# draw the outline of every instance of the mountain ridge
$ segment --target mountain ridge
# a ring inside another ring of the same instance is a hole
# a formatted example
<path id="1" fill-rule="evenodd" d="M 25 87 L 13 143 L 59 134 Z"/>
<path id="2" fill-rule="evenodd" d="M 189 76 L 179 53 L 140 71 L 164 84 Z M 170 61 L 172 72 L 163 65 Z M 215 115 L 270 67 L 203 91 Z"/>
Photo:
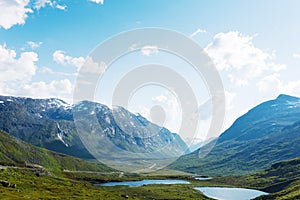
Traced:
<path id="1" fill-rule="evenodd" d="M 94 120 L 95 125 L 99 127 L 96 132 L 96 136 L 101 135 L 108 138 L 111 142 L 119 148 L 126 151 L 141 153 L 148 153 L 169 145 L 171 150 L 161 153 L 166 156 L 179 153 L 184 153 L 187 147 L 178 134 L 172 133 L 166 128 L 157 126 L 140 115 L 136 115 L 121 107 L 115 109 L 111 109 L 105 105 L 95 102 L 85 100 L 72 105 L 68 104 L 62 100 L 54 98 L 44 99 L 37 99 L 22 97 L 0 96 L 0 129 L 5 131 L 20 139 L 30 143 L 36 146 L 43 147 L 55 151 L 82 158 L 94 158 L 86 148 L 82 141 L 82 133 L 78 134 L 78 126 L 74 123 L 83 122 L 83 127 L 90 127 L 91 120 Z M 76 117 L 81 117 L 74 119 L 74 112 Z"/>
<path id="2" fill-rule="evenodd" d="M 274 163 L 282 160 L 291 159 L 300 156 L 299 148 L 300 150 L 300 98 L 284 95 L 279 95 L 276 99 L 264 102 L 251 109 L 245 114 L 237 119 L 229 128 L 222 133 L 218 139 L 216 144 L 212 150 L 205 158 L 201 159 L 198 156 L 205 147 L 199 149 L 190 154 L 180 157 L 177 161 L 170 165 L 170 168 L 195 173 L 207 175 L 219 175 L 242 174 L 246 174 L 265 169 Z"/>

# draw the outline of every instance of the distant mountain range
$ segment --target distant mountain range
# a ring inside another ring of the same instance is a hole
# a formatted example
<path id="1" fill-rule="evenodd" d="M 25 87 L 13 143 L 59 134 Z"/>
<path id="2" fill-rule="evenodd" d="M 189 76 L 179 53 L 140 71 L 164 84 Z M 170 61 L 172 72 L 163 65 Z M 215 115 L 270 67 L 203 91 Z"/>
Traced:
<path id="1" fill-rule="evenodd" d="M 37 99 L 0 96 L 0 129 L 28 143 L 51 150 L 82 158 L 94 158 L 83 144 L 74 122 L 74 113 L 81 117 L 77 118 L 83 127 L 91 127 L 90 115 L 94 116 L 101 129 L 95 132 L 92 139 L 97 143 L 100 139 L 93 139 L 94 136 L 100 135 L 106 138 L 115 146 L 123 151 L 138 153 L 150 153 L 160 149 L 165 146 L 169 146 L 158 153 L 162 159 L 183 154 L 188 148 L 178 135 L 171 132 L 150 122 L 139 114 L 134 114 L 121 107 L 111 109 L 104 105 L 88 101 L 83 101 L 71 106 L 60 99 Z M 280 94 L 276 99 L 260 104 L 236 120 L 230 128 L 219 137 L 214 147 L 206 157 L 200 159 L 199 154 L 207 149 L 212 143 L 207 144 L 195 151 L 181 157 L 168 168 L 204 175 L 221 175 L 246 174 L 265 169 L 280 161 L 300 157 L 300 98 Z M 98 147 L 105 151 L 99 152 L 109 152 L 109 148 L 102 144 Z"/>
<path id="2" fill-rule="evenodd" d="M 111 109 L 104 105 L 98 103 L 87 101 L 80 102 L 74 105 L 70 105 L 63 101 L 55 98 L 47 99 L 38 99 L 4 96 L 0 96 L 0 129 L 16 137 L 31 144 L 51 150 L 82 158 L 94 158 L 83 144 L 81 139 L 82 135 L 78 134 L 74 121 L 73 112 L 81 117 L 76 119 L 87 128 L 91 126 L 90 116 L 94 116 L 97 121 L 97 125 L 102 128 L 92 136 L 100 136 L 105 138 L 122 150 L 137 153 L 147 153 L 155 151 L 166 146 L 170 147 L 160 155 L 167 157 L 177 155 L 181 155 L 187 150 L 187 146 L 180 137 L 180 136 L 154 124 L 138 114 L 136 115 L 121 107 Z M 105 145 L 98 147 L 105 149 Z"/>
<path id="3" fill-rule="evenodd" d="M 69 105 L 59 99 L 35 99 L 0 96 L 0 137 L 0 167 L 2 171 L 32 170 L 40 179 L 40 175 L 60 176 L 63 170 L 76 171 L 98 171 L 111 173 L 115 170 L 99 163 L 95 164 L 64 154 L 48 150 L 42 147 L 86 158 L 92 157 L 82 143 L 76 130 L 73 114 L 81 116 L 75 120 L 81 120 L 84 126 L 90 126 L 89 117 L 84 115 L 96 114 L 96 120 L 104 131 L 99 135 L 104 135 L 121 149 L 133 152 L 151 152 L 165 145 L 170 145 L 174 150 L 169 155 L 177 154 L 177 151 L 185 151 L 187 147 L 177 134 L 171 133 L 166 129 L 153 124 L 140 115 L 133 114 L 121 107 L 110 109 L 106 106 L 94 102 L 84 101 L 74 105 Z M 209 145 L 214 143 L 214 141 L 189 154 L 182 156 L 168 168 L 209 176 L 250 174 L 243 176 L 237 176 L 215 177 L 211 179 L 219 184 L 226 184 L 231 186 L 256 188 L 271 193 L 267 196 L 258 197 L 257 199 L 299 199 L 300 176 L 300 98 L 285 95 L 281 95 L 276 99 L 260 104 L 236 120 L 231 127 L 220 136 L 211 152 L 204 158 L 199 159 L 199 153 L 206 150 Z M 155 137 L 135 137 L 138 136 L 147 136 L 155 133 Z M 30 141 L 31 145 L 23 141 Z M 10 183 L 5 180 L 1 183 Z M 15 176 L 14 172 L 9 176 Z"/>
<path id="4" fill-rule="evenodd" d="M 300 98 L 284 95 L 280 95 L 276 99 L 262 103 L 251 110 L 236 120 L 231 127 L 224 132 L 218 139 L 214 147 L 206 157 L 199 159 L 199 153 L 206 150 L 209 144 L 187 155 L 181 157 L 169 167 L 175 169 L 205 175 L 219 175 L 246 174 L 265 169 L 278 161 L 294 158 L 300 156 Z"/>

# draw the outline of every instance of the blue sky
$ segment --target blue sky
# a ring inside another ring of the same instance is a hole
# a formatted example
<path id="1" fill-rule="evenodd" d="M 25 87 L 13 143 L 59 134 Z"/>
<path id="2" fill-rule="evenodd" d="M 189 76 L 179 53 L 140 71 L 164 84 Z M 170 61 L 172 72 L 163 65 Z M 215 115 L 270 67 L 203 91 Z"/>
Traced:
<path id="1" fill-rule="evenodd" d="M 1 71 L 0 94 L 5 95 L 26 96 L 42 98 L 51 97 L 57 97 L 72 102 L 72 89 L 78 71 L 91 51 L 103 41 L 118 33 L 138 28 L 151 27 L 165 28 L 177 31 L 196 41 L 208 54 L 216 64 L 223 81 L 227 100 L 226 118 L 224 128 L 228 127 L 236 118 L 260 102 L 274 98 L 281 93 L 300 96 L 300 42 L 299 38 L 300 2 L 296 0 L 276 1 L 267 0 L 263 1 L 256 0 L 252 1 L 178 0 L 106 0 L 102 1 L 76 0 L 0 0 L 0 67 Z M 159 103 L 166 104 L 166 110 L 174 116 L 178 116 L 180 111 L 176 106 L 176 101 L 168 93 L 161 90 L 155 90 L 143 103 L 141 95 L 137 94 L 135 102 L 140 105 L 131 105 L 131 111 L 149 114 L 149 106 Z M 178 127 L 178 119 L 170 117 L 167 127 L 176 132 Z M 155 54 L 139 59 L 139 62 L 161 58 Z M 116 71 L 120 65 L 130 65 L 130 59 L 123 59 L 116 66 Z M 204 102 L 209 97 L 205 95 L 199 98 L 199 103 Z M 176 66 L 184 75 L 186 67 Z M 99 99 L 102 103 L 109 103 L 109 99 Z M 207 128 L 208 121 L 204 120 L 202 125 Z M 191 83 L 197 78 L 191 78 Z M 197 84 L 193 87 L 197 91 Z M 116 83 L 118 78 L 114 77 Z"/>

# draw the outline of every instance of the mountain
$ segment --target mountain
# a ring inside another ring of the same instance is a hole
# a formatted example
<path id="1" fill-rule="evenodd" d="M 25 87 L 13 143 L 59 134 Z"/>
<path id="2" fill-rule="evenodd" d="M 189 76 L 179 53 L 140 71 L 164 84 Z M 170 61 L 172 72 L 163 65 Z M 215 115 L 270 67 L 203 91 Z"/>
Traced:
<path id="1" fill-rule="evenodd" d="M 70 105 L 63 101 L 55 98 L 47 99 L 36 99 L 4 96 L 0 96 L 0 129 L 5 131 L 18 138 L 31 144 L 51 150 L 82 158 L 94 158 L 85 147 L 94 148 L 93 144 L 97 145 L 97 150 L 102 150 L 96 155 L 106 153 L 111 157 L 114 150 L 116 155 L 121 151 L 133 153 L 149 154 L 158 151 L 161 158 L 168 158 L 183 154 L 187 148 L 186 144 L 182 140 L 179 135 L 172 133 L 165 128 L 157 126 L 138 114 L 136 115 L 121 107 L 111 109 L 104 105 L 89 101 L 82 101 L 74 105 Z M 90 138 L 92 138 L 91 143 L 83 146 L 83 142 Z M 109 148 L 110 143 L 115 149 Z"/>
<path id="2" fill-rule="evenodd" d="M 87 101 L 83 101 L 73 106 L 74 119 L 76 122 L 77 128 L 80 132 L 83 140 L 86 141 L 88 137 L 93 137 L 93 140 L 97 140 L 97 136 L 101 135 L 102 136 L 109 139 L 112 145 L 122 151 L 137 153 L 150 153 L 171 144 L 170 148 L 167 149 L 171 152 L 165 152 L 167 157 L 172 154 L 177 155 L 177 153 L 182 154 L 187 148 L 186 144 L 181 139 L 179 135 L 172 133 L 165 128 L 157 126 L 146 119 L 139 114 L 135 115 L 122 107 L 116 107 L 111 110 L 106 106 L 96 103 Z M 98 142 L 103 143 L 104 146 L 109 144 L 101 137 Z M 111 157 L 111 148 L 107 155 Z M 93 143 L 92 140 L 89 144 Z"/>
<path id="3" fill-rule="evenodd" d="M 86 171 L 112 171 L 112 169 L 105 166 L 101 164 L 93 164 L 80 159 L 51 151 L 31 145 L 16 138 L 5 132 L 0 130 L 0 165 L 4 165 L 24 167 L 33 167 L 44 168 L 52 172 L 56 173 L 60 173 L 64 170 L 79 171 L 83 170 Z"/>
<path id="4" fill-rule="evenodd" d="M 280 95 L 276 99 L 265 102 L 255 107 L 235 121 L 231 127 L 221 134 L 212 150 L 203 158 L 199 158 L 199 153 L 203 152 L 211 144 L 209 144 L 190 154 L 182 156 L 170 166 L 170 168 L 206 175 L 219 175 L 246 174 L 265 169 L 278 161 L 294 158 L 300 156 L 300 98 L 284 95 Z"/>
<path id="5" fill-rule="evenodd" d="M 47 149 L 83 158 L 93 158 L 83 145 L 77 133 L 73 122 L 72 107 L 63 101 L 56 99 L 38 99 L 24 98 L 0 96 L 0 129 L 20 139 L 36 146 L 47 148 Z"/>

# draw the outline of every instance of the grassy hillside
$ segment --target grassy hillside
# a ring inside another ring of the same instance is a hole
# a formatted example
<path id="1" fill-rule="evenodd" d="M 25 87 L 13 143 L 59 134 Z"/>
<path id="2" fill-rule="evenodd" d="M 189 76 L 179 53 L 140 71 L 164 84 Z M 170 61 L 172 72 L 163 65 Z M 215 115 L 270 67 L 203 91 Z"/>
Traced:
<path id="1" fill-rule="evenodd" d="M 98 187 L 94 186 L 89 182 L 82 179 L 80 180 L 76 180 L 72 178 L 61 176 L 56 177 L 47 175 L 39 176 L 35 176 L 29 169 L 13 169 L 9 168 L 0 170 L 0 180 L 4 180 L 12 184 L 16 184 L 16 187 L 5 187 L 0 185 L 0 199 L 10 200 L 33 199 L 81 199 L 79 200 L 87 199 L 112 200 L 133 199 L 137 200 L 142 199 L 160 199 L 195 200 L 193 199 L 202 200 L 211 199 L 206 197 L 198 191 L 194 189 L 195 185 L 150 185 L 138 187 L 116 186 L 118 187 Z M 110 175 L 106 175 L 105 179 L 115 179 Z M 100 176 L 94 176 L 91 174 L 86 174 L 84 175 L 93 176 L 96 180 Z M 132 177 L 123 178 L 123 180 L 130 180 Z M 146 177 L 134 177 L 139 179 Z M 152 176 L 147 178 L 153 178 Z"/>
<path id="2" fill-rule="evenodd" d="M 142 179 L 146 177 L 137 177 L 137 175 L 129 175 L 125 174 L 119 178 L 120 173 L 101 173 L 104 172 L 111 172 L 113 170 L 103 165 L 90 163 L 83 160 L 30 145 L 0 130 L 0 199 L 100 199 L 148 199 L 208 199 L 199 192 L 190 187 L 183 185 L 175 185 L 171 186 L 167 185 L 154 185 L 136 188 L 120 187 L 106 188 L 93 186 L 91 182 L 103 182 L 113 180 L 118 181 L 136 179 Z M 71 171 L 100 171 L 100 173 L 78 172 L 73 172 L 63 171 L 64 169 Z M 36 173 L 37 170 L 46 173 Z"/>
<path id="3" fill-rule="evenodd" d="M 111 171 L 113 170 L 102 164 L 93 164 L 77 158 L 54 152 L 41 148 L 36 147 L 26 143 L 0 130 L 0 161 L 2 165 L 10 165 L 23 166 L 35 164 L 40 165 L 54 173 L 59 173 L 63 170 L 70 170 L 74 171 L 78 170 L 89 171 Z"/>
<path id="4" fill-rule="evenodd" d="M 253 175 L 241 176 L 216 177 L 209 181 L 197 181 L 188 175 L 182 176 L 160 176 L 152 175 L 148 177 L 146 176 L 130 175 L 126 174 L 120 178 L 118 173 L 108 173 L 103 175 L 86 173 L 81 173 L 61 172 L 61 169 L 76 170 L 110 170 L 102 166 L 96 166 L 79 159 L 35 147 L 25 143 L 1 131 L 0 138 L 0 157 L 1 161 L 12 165 L 23 166 L 27 163 L 32 163 L 41 165 L 53 171 L 59 171 L 55 176 L 47 174 L 38 175 L 28 168 L 22 168 L 0 167 L 0 182 L 9 183 L 9 187 L 0 184 L 0 199 L 23 199 L 27 198 L 34 199 L 124 199 L 128 197 L 128 199 L 209 199 L 199 192 L 193 189 L 194 187 L 205 186 L 233 186 L 254 188 L 271 193 L 268 195 L 256 199 L 300 199 L 300 158 L 285 161 L 274 164 L 268 169 L 262 172 Z M 96 187 L 91 184 L 92 182 L 115 181 L 139 180 L 144 179 L 182 179 L 191 181 L 191 185 L 151 185 L 139 187 L 128 187 L 124 186 L 114 187 Z"/>
<path id="5" fill-rule="evenodd" d="M 117 192 L 111 191 L 108 192 L 93 186 L 90 183 L 81 181 L 81 182 L 69 179 L 64 178 L 61 176 L 57 177 L 45 175 L 41 176 L 35 176 L 33 172 L 27 169 L 15 169 L 9 168 L 0 170 L 0 179 L 8 182 L 11 184 L 16 184 L 16 188 L 10 187 L 5 187 L 0 184 L 0 199 L 4 199 L 7 200 L 12 199 L 16 200 L 27 199 L 89 199 L 124 199 Z"/>

